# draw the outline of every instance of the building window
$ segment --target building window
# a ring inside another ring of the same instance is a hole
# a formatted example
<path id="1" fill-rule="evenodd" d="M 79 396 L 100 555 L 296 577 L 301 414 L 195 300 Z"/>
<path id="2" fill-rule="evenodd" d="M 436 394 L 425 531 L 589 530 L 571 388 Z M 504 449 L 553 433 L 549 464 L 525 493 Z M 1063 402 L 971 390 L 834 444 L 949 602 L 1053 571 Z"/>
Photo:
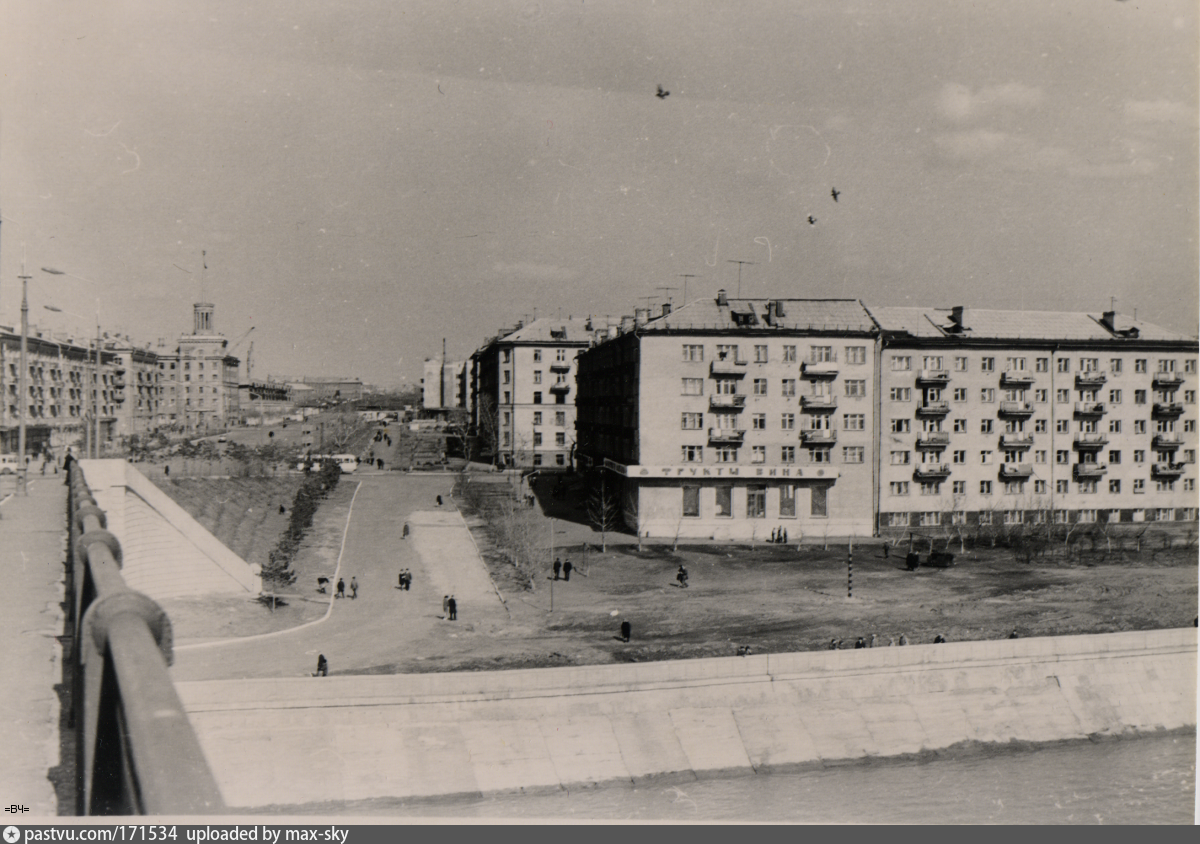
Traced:
<path id="1" fill-rule="evenodd" d="M 681 416 L 681 429 L 686 430 L 698 430 L 703 428 L 703 413 L 685 412 Z M 535 424 L 538 422 L 535 418 Z"/>
<path id="2" fill-rule="evenodd" d="M 736 463 L 738 460 L 738 449 L 731 447 L 716 448 L 716 463 Z"/>
<path id="3" fill-rule="evenodd" d="M 542 404 L 542 392 L 533 392 L 533 404 Z"/>
<path id="4" fill-rule="evenodd" d="M 682 347 L 683 361 L 688 362 L 702 362 L 704 358 L 703 353 L 704 347 L 701 345 L 684 344 Z"/>
<path id="5" fill-rule="evenodd" d="M 992 357 L 983 357 L 981 360 L 981 372 L 993 372 L 995 368 L 995 359 Z"/>
<path id="6" fill-rule="evenodd" d="M 1078 492 L 1082 494 L 1095 494 L 1097 491 L 1098 485 L 1096 480 L 1085 480 L 1078 483 Z"/>
<path id="7" fill-rule="evenodd" d="M 755 363 L 768 363 L 768 345 L 754 345 L 754 359 Z"/>
<path id="8" fill-rule="evenodd" d="M 910 433 L 910 420 L 906 418 L 904 419 L 891 419 L 891 433 Z"/>
<path id="9" fill-rule="evenodd" d="M 1183 431 L 1186 433 L 1194 433 L 1196 430 L 1196 420 L 1184 420 L 1183 427 Z"/>
<path id="10" fill-rule="evenodd" d="M 865 449 L 861 446 L 847 446 L 843 448 L 843 462 L 849 464 L 860 464 L 864 462 L 865 456 Z"/>
<path id="11" fill-rule="evenodd" d="M 792 464 L 796 462 L 796 450 L 795 446 L 781 446 L 781 462 L 787 464 Z"/>
<path id="12" fill-rule="evenodd" d="M 866 361 L 866 346 L 850 346 L 846 348 L 846 364 L 864 364 Z"/>
<path id="13" fill-rule="evenodd" d="M 766 413 L 756 413 L 752 415 L 752 428 L 755 430 L 766 430 Z"/>
<path id="14" fill-rule="evenodd" d="M 566 422 L 566 413 L 563 411 L 558 411 L 555 415 L 555 422 L 556 426 L 565 426 Z"/>
<path id="15" fill-rule="evenodd" d="M 1196 390 L 1184 390 L 1184 400 L 1186 404 L 1196 404 Z"/>
<path id="16" fill-rule="evenodd" d="M 893 496 L 908 496 L 910 483 L 906 481 L 902 481 L 900 482 L 891 482 L 889 485 L 890 494 Z"/>
<path id="17" fill-rule="evenodd" d="M 891 387 L 889 395 L 891 401 L 899 401 L 906 402 L 911 400 L 911 388 L 903 387 Z"/>
<path id="18" fill-rule="evenodd" d="M 810 360 L 813 362 L 832 362 L 836 360 L 832 346 L 813 346 L 810 351 Z"/>
<path id="19" fill-rule="evenodd" d="M 564 447 L 566 445 L 565 438 L 565 432 L 555 432 L 555 442 L 556 446 L 560 447 Z"/>
<path id="20" fill-rule="evenodd" d="M 829 450 L 817 449 L 809 452 L 809 464 L 826 464 L 831 463 L 831 454 Z"/>
<path id="21" fill-rule="evenodd" d="M 682 462 L 687 463 L 694 463 L 703 462 L 703 447 L 698 445 L 684 445 L 682 448 Z"/>
<path id="22" fill-rule="evenodd" d="M 964 372 L 968 371 L 968 358 L 964 356 L 956 356 L 954 359 L 954 367 L 955 371 Z"/>
<path id="23" fill-rule="evenodd" d="M 922 527 L 935 527 L 941 524 L 941 512 L 924 512 L 920 514 L 919 521 L 919 525 Z"/>
<path id="24" fill-rule="evenodd" d="M 980 456 L 980 461 L 981 465 L 992 465 L 993 451 L 991 450 L 982 450 L 979 452 Z"/>
<path id="25" fill-rule="evenodd" d="M 905 356 L 892 356 L 891 361 L 891 371 L 911 371 L 911 357 Z"/>
<path id="26" fill-rule="evenodd" d="M 784 362 L 797 362 L 797 347 L 793 345 L 784 345 L 782 356 Z"/>
<path id="27" fill-rule="evenodd" d="M 984 480 L 980 482 L 980 487 L 979 491 L 981 495 L 992 495 L 992 481 L 988 480 Z"/>
<path id="28" fill-rule="evenodd" d="M 845 381 L 845 395 L 849 397 L 862 397 L 866 395 L 866 380 L 861 380 L 849 379 Z"/>
<path id="29" fill-rule="evenodd" d="M 703 394 L 703 379 L 693 378 L 682 378 L 682 395 L 687 395 L 698 396 Z"/>
<path id="30" fill-rule="evenodd" d="M 533 425 L 541 425 L 543 418 L 541 410 L 533 413 Z M 505 422 L 507 425 L 508 419 L 508 414 L 506 411 L 505 416 Z"/>
<path id="31" fill-rule="evenodd" d="M 533 432 L 533 443 L 534 447 L 538 447 L 542 445 L 542 432 Z"/>
<path id="32" fill-rule="evenodd" d="M 795 413 L 786 412 L 781 414 L 781 428 L 784 430 L 795 430 Z"/>
<path id="33" fill-rule="evenodd" d="M 890 459 L 891 465 L 908 465 L 911 461 L 911 452 L 907 451 L 892 451 L 890 454 Z"/>
<path id="34" fill-rule="evenodd" d="M 1110 479 L 1108 485 L 1108 491 L 1112 494 L 1119 494 L 1121 491 L 1121 481 L 1118 479 Z"/>
<path id="35" fill-rule="evenodd" d="M 1047 490 L 1047 485 L 1045 480 L 1034 480 L 1034 490 L 1035 494 L 1044 495 Z"/>
<path id="36" fill-rule="evenodd" d="M 782 379 L 781 386 L 781 395 L 785 397 L 794 397 L 796 394 L 796 379 Z"/>
<path id="37" fill-rule="evenodd" d="M 764 396 L 768 395 L 767 384 L 767 379 L 753 379 L 753 394 L 757 396 Z"/>
<path id="38" fill-rule="evenodd" d="M 1056 493 L 1061 494 L 1065 494 L 1069 492 L 1069 482 L 1066 480 L 1057 480 L 1055 488 L 1056 488 Z"/>
<path id="39" fill-rule="evenodd" d="M 718 485 L 714 487 L 715 497 L 716 516 L 721 517 L 732 517 L 732 493 L 733 489 L 732 485 Z"/>
<path id="40" fill-rule="evenodd" d="M 1023 495 L 1025 487 L 1024 481 L 1021 481 L 1009 481 L 1004 483 L 1004 493 L 1007 495 Z"/>
<path id="41" fill-rule="evenodd" d="M 699 499 L 700 487 L 697 485 L 685 485 L 681 486 L 682 494 L 682 513 L 683 517 L 699 517 L 700 513 L 700 506 Z"/>
<path id="42" fill-rule="evenodd" d="M 1035 361 L 1035 371 L 1041 373 L 1049 371 L 1049 358 L 1037 358 Z"/>
<path id="43" fill-rule="evenodd" d="M 1147 431 L 1147 425 L 1145 420 L 1134 420 L 1134 434 L 1145 434 Z"/>
<path id="44" fill-rule="evenodd" d="M 952 462 L 956 464 L 966 464 L 966 450 L 956 450 L 952 452 Z"/>
<path id="45" fill-rule="evenodd" d="M 920 494 L 924 496 L 940 495 L 940 482 L 922 482 L 920 485 Z"/>
<path id="46" fill-rule="evenodd" d="M 989 419 L 983 419 L 981 422 L 981 427 L 980 432 L 983 434 L 989 434 L 993 433 L 993 420 Z"/>
<path id="47" fill-rule="evenodd" d="M 994 388 L 982 388 L 981 391 L 980 400 L 985 403 L 994 403 L 996 399 L 996 392 Z"/>
<path id="48" fill-rule="evenodd" d="M 541 362 L 542 358 L 542 349 L 533 349 L 533 362 Z"/>
<path id="49" fill-rule="evenodd" d="M 910 523 L 910 516 L 906 513 L 890 513 L 888 519 L 888 523 L 890 527 L 908 527 Z"/>
<path id="50" fill-rule="evenodd" d="M 865 429 L 865 414 L 844 414 L 843 418 L 844 424 L 844 430 L 854 430 L 861 431 Z"/>
<path id="51" fill-rule="evenodd" d="M 790 484 L 784 484 L 779 487 L 780 493 L 779 516 L 785 518 L 792 518 L 796 516 L 796 501 L 795 486 Z"/>
<path id="52" fill-rule="evenodd" d="M 752 446 L 751 457 L 751 464 L 765 464 L 766 460 L 766 446 L 756 445 Z"/>
<path id="53" fill-rule="evenodd" d="M 828 489 L 824 486 L 816 486 L 811 489 L 810 510 L 810 515 L 817 517 L 823 517 L 827 516 L 827 497 Z"/>
<path id="54" fill-rule="evenodd" d="M 1057 358 L 1057 371 L 1060 373 L 1070 373 L 1070 363 L 1069 358 Z"/>
<path id="55" fill-rule="evenodd" d="M 533 384 L 542 384 L 542 371 L 533 371 Z"/>

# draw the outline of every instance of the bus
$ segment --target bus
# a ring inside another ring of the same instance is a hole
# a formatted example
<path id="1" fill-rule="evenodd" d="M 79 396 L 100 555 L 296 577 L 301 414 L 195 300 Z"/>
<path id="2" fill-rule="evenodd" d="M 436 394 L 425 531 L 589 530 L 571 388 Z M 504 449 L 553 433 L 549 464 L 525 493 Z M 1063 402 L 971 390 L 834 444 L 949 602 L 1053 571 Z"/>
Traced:
<path id="1" fill-rule="evenodd" d="M 344 474 L 349 474 L 355 472 L 358 467 L 358 460 L 353 454 L 334 454 L 332 455 L 312 455 L 311 457 L 301 460 L 297 465 L 297 470 L 302 471 L 307 463 L 318 465 L 327 461 L 331 461 L 337 463 Z"/>

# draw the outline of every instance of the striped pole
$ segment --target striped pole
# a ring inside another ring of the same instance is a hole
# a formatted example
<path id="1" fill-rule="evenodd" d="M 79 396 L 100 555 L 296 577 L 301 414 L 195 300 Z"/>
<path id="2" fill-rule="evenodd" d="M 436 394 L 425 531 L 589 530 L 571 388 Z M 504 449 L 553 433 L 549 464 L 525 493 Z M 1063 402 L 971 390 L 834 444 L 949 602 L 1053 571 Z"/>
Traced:
<path id="1" fill-rule="evenodd" d="M 852 598 L 852 540 L 848 546 L 848 555 L 847 559 L 848 571 L 848 598 Z"/>

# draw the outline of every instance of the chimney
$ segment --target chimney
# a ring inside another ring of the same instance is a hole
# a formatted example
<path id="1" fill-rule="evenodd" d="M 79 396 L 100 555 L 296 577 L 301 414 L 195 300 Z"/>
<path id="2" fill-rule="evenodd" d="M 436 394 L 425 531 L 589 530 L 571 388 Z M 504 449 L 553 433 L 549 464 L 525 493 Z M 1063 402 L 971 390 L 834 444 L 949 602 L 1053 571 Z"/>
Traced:
<path id="1" fill-rule="evenodd" d="M 728 300 L 726 291 L 724 289 L 720 289 L 717 293 L 716 304 L 723 307 L 728 306 Z"/>
<path id="2" fill-rule="evenodd" d="M 965 328 L 965 319 L 967 311 L 966 306 L 953 306 L 951 309 L 951 322 L 960 329 Z"/>
<path id="3" fill-rule="evenodd" d="M 775 302 L 770 300 L 766 304 L 765 321 L 767 325 L 773 326 L 775 323 Z"/>
<path id="4" fill-rule="evenodd" d="M 662 306 L 662 316 L 667 316 L 671 313 L 672 309 L 672 305 L 669 303 L 664 303 Z"/>
<path id="5" fill-rule="evenodd" d="M 1103 312 L 1101 323 L 1109 330 L 1113 332 L 1117 332 L 1116 321 L 1116 312 L 1113 310 Z"/>
<path id="6" fill-rule="evenodd" d="M 783 300 L 775 300 L 775 314 L 776 318 L 783 318 L 786 314 Z"/>
<path id="7" fill-rule="evenodd" d="M 642 326 L 649 320 L 650 308 L 636 308 L 634 320 L 636 326 Z"/>
<path id="8" fill-rule="evenodd" d="M 634 317 L 626 315 L 621 317 L 619 329 L 622 334 L 626 333 L 633 329 L 634 325 Z"/>

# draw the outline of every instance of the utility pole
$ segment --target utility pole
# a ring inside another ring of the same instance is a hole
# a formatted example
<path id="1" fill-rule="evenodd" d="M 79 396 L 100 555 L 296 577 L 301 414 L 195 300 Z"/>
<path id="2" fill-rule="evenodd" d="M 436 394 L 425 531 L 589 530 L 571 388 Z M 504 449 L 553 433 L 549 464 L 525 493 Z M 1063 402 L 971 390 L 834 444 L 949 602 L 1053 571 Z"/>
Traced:
<path id="1" fill-rule="evenodd" d="M 677 274 L 684 279 L 683 294 L 683 305 L 686 306 L 688 302 L 687 295 L 687 289 L 688 279 L 698 277 L 694 274 Z"/>
<path id="2" fill-rule="evenodd" d="M 26 272 L 24 256 L 20 278 L 22 285 L 21 326 L 18 390 L 18 468 L 17 472 L 18 490 L 22 495 L 27 495 L 26 432 L 26 411 L 27 397 L 26 393 L 28 316 L 27 283 L 31 277 Z"/>
<path id="3" fill-rule="evenodd" d="M 741 291 L 742 269 L 742 265 L 752 265 L 756 263 L 752 261 L 736 260 L 731 259 L 726 261 L 730 263 L 735 263 L 739 265 L 738 278 L 738 298 L 741 298 Z"/>

